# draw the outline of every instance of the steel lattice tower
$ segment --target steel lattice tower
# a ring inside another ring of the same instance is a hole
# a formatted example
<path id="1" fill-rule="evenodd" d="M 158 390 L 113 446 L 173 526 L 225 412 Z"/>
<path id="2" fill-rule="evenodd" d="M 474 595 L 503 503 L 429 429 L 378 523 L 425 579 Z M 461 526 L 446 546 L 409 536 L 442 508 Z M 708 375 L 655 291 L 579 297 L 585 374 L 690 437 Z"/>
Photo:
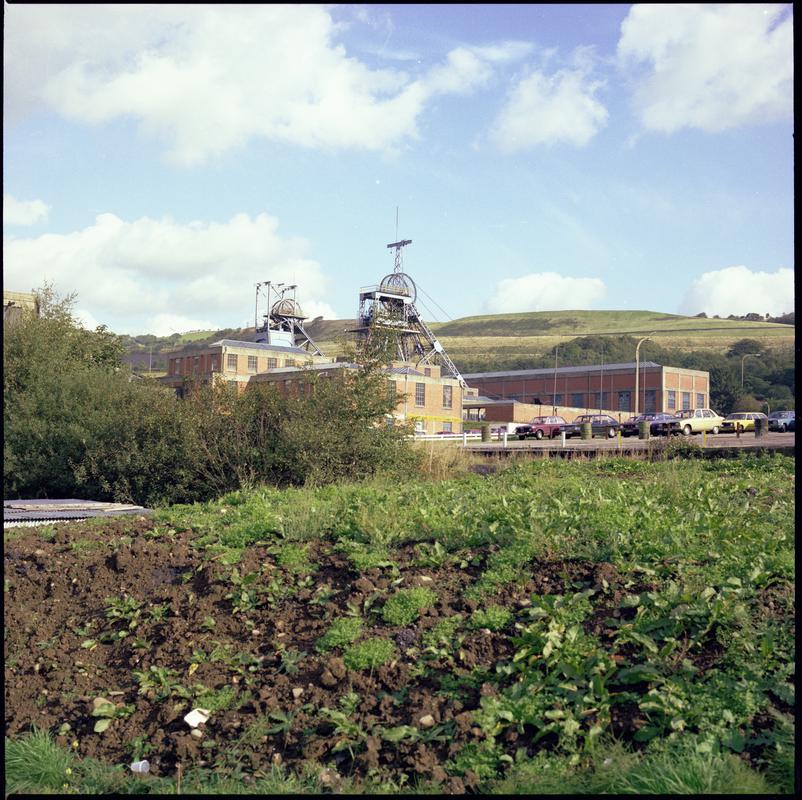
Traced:
<path id="1" fill-rule="evenodd" d="M 412 278 L 403 271 L 402 250 L 412 240 L 400 240 L 386 246 L 395 249 L 395 262 L 393 272 L 385 276 L 378 286 L 366 287 L 360 290 L 358 325 L 352 332 L 356 333 L 358 342 L 364 347 L 376 335 L 393 340 L 397 360 L 411 362 L 417 365 L 438 364 L 464 387 L 464 379 L 416 308 L 417 288 Z"/>

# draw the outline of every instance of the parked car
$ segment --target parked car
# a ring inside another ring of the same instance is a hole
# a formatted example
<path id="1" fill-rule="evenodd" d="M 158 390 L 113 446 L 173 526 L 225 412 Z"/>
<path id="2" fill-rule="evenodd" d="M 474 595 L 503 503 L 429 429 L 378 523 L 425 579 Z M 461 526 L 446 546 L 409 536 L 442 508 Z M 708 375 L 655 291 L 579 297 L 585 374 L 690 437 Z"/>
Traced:
<path id="1" fill-rule="evenodd" d="M 620 423 L 610 416 L 602 414 L 587 414 L 577 416 L 571 423 L 567 423 L 560 426 L 560 433 L 565 432 L 566 438 L 574 436 L 581 436 L 581 425 L 584 423 L 591 423 L 593 436 L 602 435 L 611 438 L 615 436 L 620 427 Z"/>
<path id="2" fill-rule="evenodd" d="M 621 424 L 621 435 L 626 437 L 639 434 L 639 423 L 642 421 L 650 421 L 650 431 L 653 435 L 657 435 L 657 428 L 656 423 L 672 419 L 672 415 L 662 412 L 647 412 L 631 418 Z"/>
<path id="3" fill-rule="evenodd" d="M 770 431 L 784 432 L 787 430 L 795 430 L 790 426 L 795 420 L 795 410 L 781 410 L 772 412 L 768 416 L 768 425 Z"/>
<path id="4" fill-rule="evenodd" d="M 795 432 L 795 418 L 791 418 L 788 423 L 787 430 L 791 432 Z"/>
<path id="5" fill-rule="evenodd" d="M 742 431 L 754 431 L 755 427 L 755 420 L 759 418 L 766 420 L 767 418 L 765 414 L 758 412 L 734 412 L 726 417 L 720 428 L 720 433 L 731 433 L 735 432 L 739 429 Z"/>
<path id="6" fill-rule="evenodd" d="M 714 434 L 718 433 L 725 419 L 711 409 L 689 409 L 677 412 L 671 419 L 663 421 L 658 424 L 658 431 L 663 434 L 682 434 L 687 436 L 696 433 L 709 432 Z"/>
<path id="7" fill-rule="evenodd" d="M 521 441 L 531 436 L 539 440 L 545 437 L 552 438 L 560 434 L 560 426 L 567 424 L 565 419 L 561 416 L 540 416 L 532 419 L 530 423 L 523 424 L 516 426 L 514 433 Z"/>

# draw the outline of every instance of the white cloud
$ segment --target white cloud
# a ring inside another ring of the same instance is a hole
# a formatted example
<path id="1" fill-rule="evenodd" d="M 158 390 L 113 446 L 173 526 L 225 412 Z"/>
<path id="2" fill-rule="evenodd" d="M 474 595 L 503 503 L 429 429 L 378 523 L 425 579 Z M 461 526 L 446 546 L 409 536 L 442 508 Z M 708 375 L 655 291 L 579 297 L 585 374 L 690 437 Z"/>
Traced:
<path id="1" fill-rule="evenodd" d="M 532 71 L 516 84 L 510 92 L 503 107 L 491 128 L 490 138 L 502 151 L 513 152 L 544 144 L 565 143 L 576 146 L 585 146 L 606 123 L 608 115 L 606 108 L 594 97 L 604 83 L 592 77 L 592 59 L 586 50 L 581 49 L 574 53 L 573 65 L 549 74 L 543 71 Z"/>
<path id="2" fill-rule="evenodd" d="M 619 64 L 633 77 L 635 105 L 645 128 L 668 133 L 687 127 L 716 132 L 737 126 L 762 123 L 791 117 L 793 106 L 793 23 L 790 5 L 777 4 L 646 4 L 633 6 L 622 25 L 618 49 Z M 644 64 L 647 70 L 645 74 L 638 72 Z"/>
<path id="3" fill-rule="evenodd" d="M 19 201 L 10 194 L 4 193 L 3 198 L 3 224 L 15 226 L 29 226 L 46 219 L 49 211 L 49 206 L 41 200 Z"/>
<path id="4" fill-rule="evenodd" d="M 679 313 L 693 315 L 704 312 L 709 316 L 745 315 L 749 313 L 768 314 L 775 316 L 794 310 L 794 270 L 787 268 L 782 268 L 773 273 L 753 271 L 744 266 L 733 266 L 723 269 L 704 273 L 692 283 L 681 304 Z"/>
<path id="5" fill-rule="evenodd" d="M 77 292 L 79 303 L 91 324 L 99 320 L 117 333 L 171 332 L 169 326 L 181 332 L 191 329 L 241 326 L 246 319 L 253 320 L 255 283 L 264 280 L 298 284 L 298 300 L 306 313 L 329 314 L 325 301 L 330 283 L 317 262 L 305 256 L 308 244 L 302 239 L 281 237 L 276 219 L 264 213 L 252 218 L 241 213 L 224 223 L 196 221 L 188 224 L 144 218 L 128 222 L 108 213 L 99 215 L 90 227 L 67 234 L 48 234 L 35 238 L 5 239 L 3 246 L 5 286 L 27 290 L 50 280 L 61 293 Z"/>
<path id="6" fill-rule="evenodd" d="M 597 278 L 577 278 L 565 276 L 553 272 L 529 273 L 519 278 L 501 280 L 497 285 L 494 295 L 487 301 L 487 308 L 492 313 L 509 313 L 530 311 L 588 309 L 596 302 L 604 297 L 606 288 L 602 280 Z"/>
<path id="7" fill-rule="evenodd" d="M 73 120 L 98 124 L 121 118 L 135 118 L 145 134 L 165 141 L 172 161 L 186 166 L 200 163 L 260 137 L 310 147 L 392 149 L 417 136 L 417 122 L 428 101 L 439 94 L 470 92 L 488 81 L 494 64 L 519 57 L 526 49 L 517 41 L 480 48 L 457 47 L 441 62 L 414 76 L 396 69 L 372 69 L 347 53 L 339 38 L 346 26 L 335 25 L 326 6 L 303 5 L 191 5 L 163 6 L 6 6 L 6 105 L 14 117 L 37 100 Z"/>

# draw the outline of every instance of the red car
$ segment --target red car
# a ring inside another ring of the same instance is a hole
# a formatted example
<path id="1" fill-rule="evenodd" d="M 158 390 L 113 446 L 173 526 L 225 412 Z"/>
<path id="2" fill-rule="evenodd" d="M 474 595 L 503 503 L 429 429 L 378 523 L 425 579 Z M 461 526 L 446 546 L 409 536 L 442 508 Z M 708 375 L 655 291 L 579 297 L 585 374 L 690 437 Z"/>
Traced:
<path id="1" fill-rule="evenodd" d="M 560 426 L 567 423 L 561 416 L 541 416 L 535 418 L 529 423 L 517 426 L 515 429 L 515 433 L 521 441 L 529 437 L 533 437 L 539 440 L 545 437 L 552 438 L 560 434 Z"/>

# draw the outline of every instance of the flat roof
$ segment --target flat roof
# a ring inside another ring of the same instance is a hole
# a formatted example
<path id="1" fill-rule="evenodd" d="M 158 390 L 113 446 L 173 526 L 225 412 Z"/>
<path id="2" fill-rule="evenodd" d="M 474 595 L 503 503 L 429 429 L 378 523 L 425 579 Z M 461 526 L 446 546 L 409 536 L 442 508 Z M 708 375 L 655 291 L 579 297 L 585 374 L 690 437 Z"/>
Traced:
<path id="1" fill-rule="evenodd" d="M 628 362 L 626 363 L 615 363 L 594 365 L 559 367 L 555 370 L 554 368 L 543 368 L 524 370 L 511 370 L 496 372 L 472 373 L 462 375 L 467 380 L 474 378 L 509 377 L 544 376 L 558 374 L 579 374 L 590 371 L 596 372 L 605 371 L 635 369 L 636 362 Z M 646 362 L 640 362 L 640 368 L 657 368 L 664 366 L 647 360 Z M 692 372 L 700 372 L 697 370 L 688 370 Z"/>

